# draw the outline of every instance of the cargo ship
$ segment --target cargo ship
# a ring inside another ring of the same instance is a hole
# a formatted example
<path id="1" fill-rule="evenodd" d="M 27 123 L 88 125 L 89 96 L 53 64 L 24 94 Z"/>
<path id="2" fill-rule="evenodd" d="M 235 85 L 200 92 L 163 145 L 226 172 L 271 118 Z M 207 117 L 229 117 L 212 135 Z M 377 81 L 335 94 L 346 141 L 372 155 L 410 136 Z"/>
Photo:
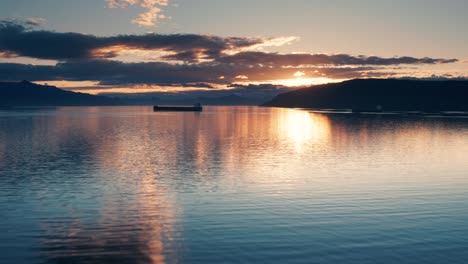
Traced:
<path id="1" fill-rule="evenodd" d="M 166 111 L 185 112 L 202 112 L 203 110 L 203 108 L 201 104 L 197 103 L 192 106 L 161 106 L 155 105 L 153 109 L 155 112 L 158 111 Z"/>

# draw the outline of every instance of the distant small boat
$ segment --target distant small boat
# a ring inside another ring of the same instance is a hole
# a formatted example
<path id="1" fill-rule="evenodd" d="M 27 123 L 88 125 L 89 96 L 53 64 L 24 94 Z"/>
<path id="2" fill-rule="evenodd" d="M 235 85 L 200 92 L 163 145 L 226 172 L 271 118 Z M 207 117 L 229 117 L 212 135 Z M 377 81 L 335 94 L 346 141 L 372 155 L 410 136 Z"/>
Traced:
<path id="1" fill-rule="evenodd" d="M 154 106 L 153 110 L 156 111 L 168 111 L 187 112 L 202 112 L 203 110 L 203 108 L 201 104 L 197 103 L 192 106 L 157 106 L 159 105 Z"/>
<path id="2" fill-rule="evenodd" d="M 443 116 L 452 117 L 468 117 L 468 112 L 464 111 L 443 111 L 439 113 Z"/>

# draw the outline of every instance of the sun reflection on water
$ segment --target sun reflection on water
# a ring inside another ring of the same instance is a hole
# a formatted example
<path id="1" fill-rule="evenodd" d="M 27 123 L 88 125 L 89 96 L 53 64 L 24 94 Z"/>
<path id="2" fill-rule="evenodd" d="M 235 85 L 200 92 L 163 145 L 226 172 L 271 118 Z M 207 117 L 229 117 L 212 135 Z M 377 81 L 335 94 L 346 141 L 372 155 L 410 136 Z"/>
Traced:
<path id="1" fill-rule="evenodd" d="M 326 140 L 330 133 L 330 125 L 326 116 L 309 113 L 305 111 L 284 109 L 278 116 L 278 130 L 280 134 L 286 135 L 287 138 L 295 148 L 296 152 L 301 152 L 307 144 L 320 142 Z"/>
<path id="2" fill-rule="evenodd" d="M 0 224 L 1 230 L 16 230 L 32 237 L 28 240 L 6 231 L 4 247 L 14 238 L 21 247 L 16 254 L 37 254 L 48 263 L 195 263 L 220 263 L 230 257 L 234 260 L 245 258 L 246 245 L 254 245 L 265 236 L 272 247 L 259 253 L 275 261 L 278 246 L 297 245 L 296 237 L 311 242 L 341 214 L 342 225 L 349 219 L 350 230 L 360 226 L 372 236 L 379 232 L 386 238 L 389 229 L 368 229 L 362 223 L 359 208 L 381 212 L 393 206 L 404 206 L 412 196 L 414 207 L 400 207 L 411 213 L 422 208 L 420 221 L 427 221 L 427 212 L 450 209 L 462 211 L 466 185 L 466 154 L 468 150 L 468 125 L 465 120 L 456 120 L 383 116 L 316 114 L 302 110 L 254 107 L 209 107 L 202 113 L 154 113 L 150 107 L 61 108 L 54 113 L 35 111 L 25 118 L 21 112 L 17 117 L 0 120 L 6 124 L 0 134 L 0 173 L 9 177 L 0 177 L 0 200 L 6 201 L 2 212 L 12 221 Z M 309 249 L 318 248 L 327 241 L 319 238 L 315 247 L 306 246 L 290 251 L 314 255 Z M 264 229 L 266 220 L 275 228 L 295 235 L 287 236 Z M 457 234 L 467 225 L 451 227 L 452 221 L 443 226 Z M 231 257 L 225 253 L 227 240 L 239 243 L 228 245 L 235 249 Z M 433 206 L 424 206 L 422 198 L 433 202 Z M 401 221 L 396 221 L 387 227 L 398 228 Z M 410 218 L 406 224 L 413 224 L 416 218 Z M 390 216 L 375 220 L 389 221 Z M 462 212 L 459 223 L 467 217 Z M 335 232 L 325 233 L 335 239 Z M 401 238 L 401 233 L 394 236 L 395 241 Z M 414 239 L 425 238 L 415 234 Z M 337 242 L 328 249 L 333 251 Z M 289 227 L 284 220 L 292 221 Z"/>

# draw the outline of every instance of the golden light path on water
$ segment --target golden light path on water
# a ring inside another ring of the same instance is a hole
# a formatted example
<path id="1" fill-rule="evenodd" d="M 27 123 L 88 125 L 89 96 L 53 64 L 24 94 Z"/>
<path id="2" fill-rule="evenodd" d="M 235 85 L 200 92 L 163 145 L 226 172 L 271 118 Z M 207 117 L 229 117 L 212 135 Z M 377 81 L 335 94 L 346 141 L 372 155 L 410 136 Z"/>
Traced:
<path id="1" fill-rule="evenodd" d="M 388 239 L 405 250 L 405 239 L 426 239 L 417 229 L 406 228 L 416 222 L 431 229 L 440 218 L 433 214 L 450 214 L 456 210 L 461 211 L 466 185 L 466 154 L 468 150 L 468 126 L 464 120 L 409 117 L 321 114 L 292 109 L 253 107 L 215 107 L 207 106 L 202 113 L 154 113 L 150 107 L 79 107 L 0 113 L 0 121 L 4 125 L 0 133 L 0 171 L 11 177 L 0 179 L 0 199 L 11 201 L 3 204 L 8 220 L 0 228 L 22 232 L 16 253 L 32 252 L 49 262 L 64 263 L 207 263 L 218 263 L 227 258 L 231 260 L 247 257 L 274 258 L 278 244 L 288 249 L 279 253 L 290 257 L 299 251 L 308 256 L 314 256 L 323 250 L 335 250 L 336 243 L 353 246 L 346 238 L 376 239 Z M 438 228 L 450 234 L 466 227 L 459 222 L 441 223 Z M 396 234 L 388 234 L 388 228 L 402 229 Z M 434 236 L 444 242 L 451 238 Z M 16 235 L 7 232 L 6 240 Z M 265 249 L 256 246 L 260 239 Z M 353 257 L 354 251 L 345 251 Z"/>
<path id="2" fill-rule="evenodd" d="M 278 116 L 278 125 L 279 135 L 286 135 L 288 140 L 295 148 L 297 152 L 301 152 L 306 145 L 322 141 L 329 136 L 330 129 L 330 125 L 326 117 L 318 115 L 312 115 L 306 111 L 296 110 L 291 110 L 283 109 Z"/>
<path id="3" fill-rule="evenodd" d="M 34 123 L 38 133 L 33 134 L 35 144 L 32 148 L 42 148 L 42 141 L 55 142 L 48 147 L 57 151 L 68 141 L 76 140 L 75 137 L 83 137 L 91 141 L 98 140 L 100 147 L 87 154 L 94 157 L 93 163 L 97 170 L 94 174 L 99 176 L 87 191 L 95 193 L 99 206 L 95 216 L 96 221 L 91 228 L 79 215 L 84 210 L 89 210 L 98 204 L 88 205 L 83 201 L 77 202 L 91 208 L 74 209 L 67 212 L 66 221 L 62 223 L 55 219 L 40 224 L 45 234 L 43 243 L 49 259 L 54 260 L 67 259 L 73 257 L 106 263 L 115 256 L 122 255 L 122 260 L 158 264 L 166 263 L 165 256 L 173 254 L 166 251 L 172 240 L 171 234 L 175 232 L 172 228 L 176 214 L 173 200 L 167 187 L 159 183 L 157 177 L 157 169 L 154 165 L 155 153 L 151 146 L 154 142 L 149 138 L 150 126 L 144 126 L 144 130 L 128 134 L 124 131 L 119 130 L 119 124 L 110 131 L 112 136 L 107 136 L 101 133 L 112 121 L 101 116 L 103 110 L 98 107 L 90 107 L 85 109 L 88 115 L 84 127 L 79 117 L 71 118 L 65 115 L 55 116 L 45 124 L 40 117 Z M 58 136 L 58 140 L 42 137 L 40 132 L 46 127 L 52 137 Z M 144 115 L 138 117 L 140 123 L 146 123 L 150 117 Z M 165 147 L 165 151 L 170 151 L 170 140 Z M 74 204 L 74 198 L 69 203 Z M 80 185 L 73 188 L 79 189 Z"/>

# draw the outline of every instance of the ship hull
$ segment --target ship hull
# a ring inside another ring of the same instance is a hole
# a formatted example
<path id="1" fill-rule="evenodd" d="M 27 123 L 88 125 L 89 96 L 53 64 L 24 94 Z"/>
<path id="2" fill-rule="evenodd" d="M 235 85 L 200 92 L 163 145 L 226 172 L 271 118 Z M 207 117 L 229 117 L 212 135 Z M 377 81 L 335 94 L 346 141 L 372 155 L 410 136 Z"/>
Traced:
<path id="1" fill-rule="evenodd" d="M 201 112 L 203 111 L 203 107 L 199 106 L 194 106 L 190 107 L 184 106 L 154 106 L 153 110 L 156 112 L 157 111 L 162 111 L 181 112 Z"/>

